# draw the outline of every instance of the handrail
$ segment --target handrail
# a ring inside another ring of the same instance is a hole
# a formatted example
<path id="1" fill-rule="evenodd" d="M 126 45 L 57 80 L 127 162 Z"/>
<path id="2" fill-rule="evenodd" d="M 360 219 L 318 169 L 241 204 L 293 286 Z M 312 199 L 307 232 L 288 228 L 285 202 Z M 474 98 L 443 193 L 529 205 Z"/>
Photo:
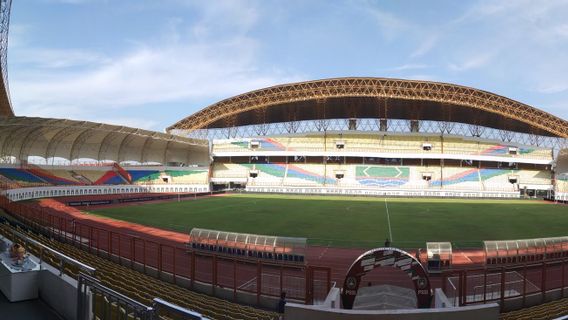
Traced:
<path id="1" fill-rule="evenodd" d="M 81 272 L 80 271 L 78 278 L 77 311 L 76 318 L 82 320 L 91 319 L 93 314 L 94 310 L 90 310 L 92 306 L 89 302 L 94 294 L 100 293 L 109 298 L 109 301 L 125 305 L 126 313 L 131 308 L 134 312 L 134 318 L 142 320 L 150 320 L 154 319 L 155 308 L 143 304 L 116 291 L 104 285 L 97 279 Z"/>
<path id="2" fill-rule="evenodd" d="M 201 314 L 187 309 L 172 303 L 166 301 L 159 298 L 153 298 L 153 306 L 156 312 L 163 308 L 167 311 L 175 313 L 177 315 L 181 316 L 185 319 L 205 319 Z"/>
<path id="3" fill-rule="evenodd" d="M 129 304 L 149 312 L 155 309 L 151 307 L 137 301 L 110 288 L 104 285 L 97 279 L 89 275 L 80 272 L 79 277 L 82 282 L 88 286 L 93 287 L 103 292 L 116 297 L 124 301 Z"/>
<path id="4" fill-rule="evenodd" d="M 85 271 L 89 274 L 92 275 L 95 273 L 96 269 L 92 267 L 70 257 L 35 240 L 31 238 L 26 235 L 12 229 L 8 231 L 13 233 L 13 235 L 24 240 L 27 243 L 31 243 L 34 245 L 39 246 L 42 250 L 46 250 L 59 258 L 63 261 L 76 266 Z M 40 264 L 41 262 L 41 256 L 40 258 Z"/>

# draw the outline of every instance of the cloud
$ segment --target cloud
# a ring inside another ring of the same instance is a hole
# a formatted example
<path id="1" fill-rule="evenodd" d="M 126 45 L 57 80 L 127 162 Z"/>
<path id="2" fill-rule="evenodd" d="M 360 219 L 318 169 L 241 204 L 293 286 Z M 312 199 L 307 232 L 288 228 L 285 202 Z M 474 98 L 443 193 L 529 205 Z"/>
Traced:
<path id="1" fill-rule="evenodd" d="M 374 19 L 378 26 L 380 31 L 387 40 L 391 40 L 405 31 L 411 28 L 411 26 L 409 23 L 395 15 L 379 8 L 371 4 L 367 4 L 364 8 Z"/>
<path id="2" fill-rule="evenodd" d="M 116 117 L 102 118 L 95 117 L 91 121 L 122 126 L 126 126 L 135 128 L 139 128 L 149 130 L 157 130 L 159 131 L 164 128 L 158 128 L 159 122 L 154 120 L 143 118 L 121 117 Z"/>
<path id="3" fill-rule="evenodd" d="M 438 41 L 438 34 L 432 34 L 426 38 L 410 55 L 411 58 L 421 57 L 422 56 L 429 52 L 434 48 Z"/>
<path id="4" fill-rule="evenodd" d="M 568 24 L 562 24 L 564 25 L 559 25 L 554 28 L 554 33 L 559 36 L 561 37 L 568 38 Z"/>
<path id="5" fill-rule="evenodd" d="M 214 36 L 218 37 L 227 34 L 230 36 L 242 36 L 248 33 L 251 29 L 257 25 L 260 15 L 258 8 L 259 4 L 255 2 L 246 2 L 227 0 L 221 0 L 204 3 L 184 0 L 178 0 L 177 3 L 187 6 L 194 10 L 198 11 L 200 15 L 199 19 L 191 28 L 193 35 L 199 38 L 204 38 Z"/>
<path id="6" fill-rule="evenodd" d="M 104 109 L 125 107 L 143 104 L 188 100 L 205 97 L 226 96 L 295 79 L 297 78 L 281 72 L 259 70 L 255 65 L 256 42 L 250 39 L 238 39 L 233 41 L 219 43 L 190 45 L 178 44 L 140 48 L 115 59 L 98 61 L 97 66 L 85 71 L 67 72 L 63 73 L 37 70 L 34 77 L 16 78 L 11 80 L 14 104 L 20 112 L 26 114 L 43 110 L 63 116 L 75 109 L 80 112 L 90 108 Z"/>
<path id="7" fill-rule="evenodd" d="M 482 54 L 470 56 L 471 57 L 466 58 L 458 63 L 452 63 L 448 64 L 448 68 L 453 71 L 459 72 L 463 71 L 467 71 L 473 69 L 478 68 L 487 64 L 494 55 L 490 53 L 482 53 Z"/>
<path id="8" fill-rule="evenodd" d="M 286 82 L 296 81 L 305 77 L 277 68 L 266 68 L 259 64 L 259 41 L 247 34 L 257 18 L 255 8 L 244 8 L 227 1 L 208 6 L 199 6 L 200 14 L 193 24 L 188 26 L 182 18 L 172 18 L 166 21 L 161 38 L 134 42 L 134 47 L 112 55 L 75 48 L 65 49 L 35 48 L 31 46 L 19 47 L 11 52 L 19 72 L 11 74 L 10 83 L 13 104 L 18 115 L 69 118 L 108 122 L 157 129 L 157 121 L 149 121 L 136 115 L 144 113 L 143 107 L 188 103 L 187 113 L 197 111 L 203 101 L 212 101 L 255 89 Z M 231 27 L 221 37 L 206 31 L 218 27 L 217 22 Z M 191 30 L 204 30 L 197 38 Z M 123 115 L 135 113 L 132 118 Z"/>
<path id="9" fill-rule="evenodd" d="M 62 49 L 40 48 L 35 48 L 32 50 L 19 51 L 17 55 L 11 57 L 11 62 L 17 64 L 27 64 L 27 67 L 48 68 L 63 68 L 85 66 L 98 64 L 108 62 L 108 58 L 103 55 L 96 52 L 88 51 L 80 49 Z"/>
<path id="10" fill-rule="evenodd" d="M 94 2 L 97 1 L 105 2 L 108 0 L 43 0 L 44 2 L 53 3 L 67 4 L 76 5 Z"/>
<path id="11" fill-rule="evenodd" d="M 441 81 L 439 77 L 434 75 L 428 74 L 411 74 L 403 76 L 405 79 L 418 80 L 427 81 L 431 81 L 440 82 Z"/>
<path id="12" fill-rule="evenodd" d="M 407 64 L 405 64 L 391 69 L 394 71 L 401 71 L 412 70 L 429 68 L 429 66 L 425 64 L 411 63 Z"/>
<path id="13" fill-rule="evenodd" d="M 563 92 L 568 91 L 568 83 L 564 83 L 560 82 L 558 83 L 554 83 L 539 87 L 535 90 L 541 93 L 550 94 L 560 93 Z"/>

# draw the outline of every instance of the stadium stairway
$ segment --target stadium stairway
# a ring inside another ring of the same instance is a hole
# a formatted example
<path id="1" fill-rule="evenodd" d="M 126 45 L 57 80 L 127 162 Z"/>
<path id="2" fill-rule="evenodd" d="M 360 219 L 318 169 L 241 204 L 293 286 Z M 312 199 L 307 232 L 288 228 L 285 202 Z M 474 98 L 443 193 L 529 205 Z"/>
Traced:
<path id="1" fill-rule="evenodd" d="M 77 180 L 86 185 L 92 185 L 93 183 L 93 182 L 83 175 L 82 175 L 75 171 L 69 170 L 70 174 Z"/>
<path id="2" fill-rule="evenodd" d="M 60 242 L 35 233 L 29 230 L 20 230 L 36 240 L 58 251 L 86 264 L 93 266 L 97 269 L 96 278 L 100 280 L 102 284 L 139 302 L 148 305 L 152 305 L 152 299 L 157 297 L 194 311 L 198 312 L 211 319 L 230 320 L 240 319 L 249 320 L 266 320 L 279 318 L 276 313 L 242 305 L 206 295 L 194 292 L 168 282 L 162 281 L 82 250 L 72 245 Z M 64 272 L 77 279 L 78 270 L 66 266 Z M 5 224 L 0 230 L 5 236 L 9 237 L 10 233 Z M 57 266 L 56 260 L 47 256 L 46 261 Z"/>
<path id="3" fill-rule="evenodd" d="M 117 175 L 118 176 L 122 178 L 126 184 L 130 184 L 132 181 L 132 179 L 129 173 L 117 163 L 114 163 L 112 169 L 113 167 L 113 170 Z"/>

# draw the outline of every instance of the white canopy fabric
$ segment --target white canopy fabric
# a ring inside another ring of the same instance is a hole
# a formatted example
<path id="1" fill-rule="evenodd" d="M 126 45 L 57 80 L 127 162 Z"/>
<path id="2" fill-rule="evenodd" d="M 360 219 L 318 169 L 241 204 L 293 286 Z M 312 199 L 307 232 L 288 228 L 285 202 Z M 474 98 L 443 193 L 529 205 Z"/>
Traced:
<path id="1" fill-rule="evenodd" d="M 153 162 L 163 163 L 208 164 L 209 160 L 209 148 L 208 141 L 187 138 L 169 134 L 134 128 L 86 121 L 28 117 L 13 117 L 0 120 L 0 158 L 7 158 L 14 157 L 19 161 L 26 161 L 30 155 L 47 159 L 54 158 L 62 158 L 71 161 L 79 159 L 109 160 L 118 162 L 127 161 L 134 161 L 142 163 Z"/>

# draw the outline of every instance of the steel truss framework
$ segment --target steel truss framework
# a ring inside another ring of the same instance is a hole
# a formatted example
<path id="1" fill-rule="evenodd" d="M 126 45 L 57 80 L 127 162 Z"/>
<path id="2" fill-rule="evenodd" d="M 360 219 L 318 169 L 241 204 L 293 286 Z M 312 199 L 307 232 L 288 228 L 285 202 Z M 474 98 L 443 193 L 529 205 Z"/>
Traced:
<path id="1" fill-rule="evenodd" d="M 324 120 L 339 109 L 343 109 L 340 118 L 398 118 L 392 114 L 405 112 L 403 119 L 424 120 L 439 120 L 449 122 L 462 122 L 477 125 L 483 125 L 505 130 L 568 138 L 568 122 L 531 106 L 488 92 L 458 85 L 423 81 L 379 78 L 337 78 L 281 85 L 250 92 L 224 100 L 207 107 L 167 128 L 168 131 L 179 130 L 193 131 L 198 129 L 227 127 L 278 122 L 293 122 L 297 120 Z M 276 107 L 283 107 L 281 114 L 269 113 Z M 306 109 L 312 109 L 310 115 L 306 115 Z M 365 103 L 352 99 L 366 99 Z"/>
<path id="2" fill-rule="evenodd" d="M 10 101 L 7 71 L 7 57 L 8 41 L 9 19 L 10 21 L 11 0 L 0 0 L 0 71 L 2 74 L 1 81 L 2 79 L 2 86 L 0 89 L 0 118 L 14 116 Z"/>
<path id="3" fill-rule="evenodd" d="M 175 133 L 198 139 L 211 139 L 250 138 L 266 136 L 298 134 L 318 132 L 322 133 L 330 131 L 348 133 L 354 130 L 349 130 L 349 126 L 353 124 L 353 119 L 326 119 L 311 121 L 299 121 L 235 127 L 196 130 L 192 131 L 174 130 Z M 501 141 L 505 143 L 515 143 L 558 150 L 568 148 L 568 139 L 515 132 L 490 128 L 477 125 L 440 121 L 418 121 L 419 133 L 442 135 L 455 135 Z M 411 133 L 411 121 L 401 119 L 356 119 L 356 131 L 379 134 L 398 133 Z"/>
<path id="4" fill-rule="evenodd" d="M 208 164 L 208 141 L 181 137 L 174 135 L 133 128 L 83 121 L 77 121 L 62 119 L 29 118 L 23 117 L 12 117 L 0 121 L 0 162 L 16 162 L 27 161 L 29 157 L 39 157 L 45 159 L 46 164 L 56 158 L 62 158 L 72 162 L 79 159 L 108 160 L 120 162 L 124 161 L 143 162 L 156 162 L 164 164 L 171 162 L 190 164 Z"/>

